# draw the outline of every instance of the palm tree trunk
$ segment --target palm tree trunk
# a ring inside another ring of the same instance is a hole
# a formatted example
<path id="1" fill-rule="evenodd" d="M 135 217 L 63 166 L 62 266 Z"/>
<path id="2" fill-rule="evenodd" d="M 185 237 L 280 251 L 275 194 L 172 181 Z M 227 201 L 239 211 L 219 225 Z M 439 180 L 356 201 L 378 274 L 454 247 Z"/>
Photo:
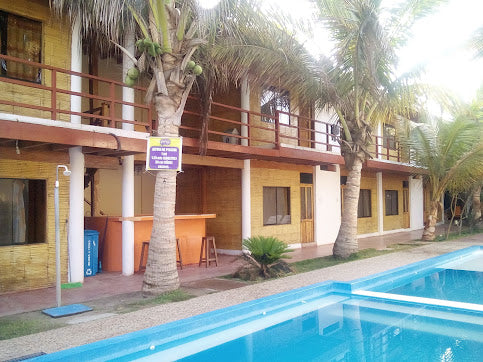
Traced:
<path id="1" fill-rule="evenodd" d="M 433 200 L 431 201 L 430 210 L 427 222 L 423 231 L 422 238 L 422 240 L 427 241 L 431 241 L 435 239 L 435 227 L 437 222 L 438 212 L 440 205 L 440 201 L 438 200 Z"/>
<path id="2" fill-rule="evenodd" d="M 473 212 L 472 214 L 473 218 L 473 222 L 476 223 L 480 220 L 481 216 L 481 203 L 480 199 L 481 191 L 482 186 L 480 184 L 479 186 L 475 188 L 472 194 L 472 204 Z"/>
<path id="3" fill-rule="evenodd" d="M 333 248 L 333 255 L 339 257 L 346 258 L 353 253 L 358 251 L 357 232 L 357 217 L 361 175 L 362 163 L 362 159 L 356 156 L 353 161 L 348 174 L 346 186 L 344 193 L 344 208 L 343 210 L 341 224 L 338 235 Z"/>
<path id="4" fill-rule="evenodd" d="M 175 235 L 175 225 L 174 220 L 175 212 L 176 190 L 176 170 L 165 170 L 161 171 L 157 171 L 156 178 L 154 198 L 153 217 L 153 225 L 146 268 L 143 283 L 143 292 L 147 294 L 159 294 L 165 292 L 174 290 L 179 288 L 179 281 L 176 262 Z"/>
<path id="5" fill-rule="evenodd" d="M 165 292 L 175 290 L 179 288 L 179 279 L 177 270 L 176 255 L 175 218 L 176 188 L 176 182 L 177 170 L 163 170 L 161 171 L 156 171 L 156 176 L 153 211 L 153 225 L 146 268 L 143 283 L 143 293 L 156 295 Z M 157 96 L 155 101 L 158 115 L 158 136 L 163 137 L 177 137 L 179 134 L 179 129 L 183 107 L 181 107 L 166 96 Z"/>

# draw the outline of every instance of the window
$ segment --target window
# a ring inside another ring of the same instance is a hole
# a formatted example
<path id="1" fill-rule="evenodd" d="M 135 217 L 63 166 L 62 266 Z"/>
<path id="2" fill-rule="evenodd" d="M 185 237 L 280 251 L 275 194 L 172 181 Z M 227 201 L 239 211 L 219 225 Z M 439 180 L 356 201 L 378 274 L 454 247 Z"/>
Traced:
<path id="1" fill-rule="evenodd" d="M 41 59 L 41 35 L 42 31 L 40 22 L 0 11 L 0 46 L 1 54 L 19 58 L 30 61 L 40 63 Z M 1 75 L 6 77 L 19 79 L 33 82 L 40 83 L 41 79 L 41 69 L 28 65 L 10 61 L 6 61 L 1 59 Z"/>
<path id="2" fill-rule="evenodd" d="M 291 224 L 290 205 L 290 187 L 263 187 L 263 225 Z"/>
<path id="3" fill-rule="evenodd" d="M 286 113 L 279 113 L 279 123 L 289 125 L 290 123 L 290 117 L 287 113 L 290 113 L 290 97 L 288 91 L 283 91 L 277 90 L 273 87 L 271 87 L 262 91 L 261 100 L 261 113 L 271 117 L 262 116 L 262 121 L 267 122 L 274 123 L 275 121 L 276 111 L 286 112 Z"/>
<path id="4" fill-rule="evenodd" d="M 32 243 L 45 242 L 46 220 L 45 216 L 46 212 L 46 184 L 45 180 L 5 179 L 0 179 L 0 246 Z"/>
<path id="5" fill-rule="evenodd" d="M 396 190 L 386 190 L 385 193 L 385 212 L 386 216 L 394 215 L 398 215 L 398 191 Z"/>
<path id="6" fill-rule="evenodd" d="M 371 190 L 367 189 L 361 189 L 360 192 L 358 206 L 358 218 L 363 218 L 370 217 L 372 216 L 371 211 Z"/>
<path id="7" fill-rule="evenodd" d="M 394 126 L 385 124 L 383 130 L 383 146 L 392 150 L 396 150 L 396 137 L 395 139 L 396 133 L 395 128 Z"/>

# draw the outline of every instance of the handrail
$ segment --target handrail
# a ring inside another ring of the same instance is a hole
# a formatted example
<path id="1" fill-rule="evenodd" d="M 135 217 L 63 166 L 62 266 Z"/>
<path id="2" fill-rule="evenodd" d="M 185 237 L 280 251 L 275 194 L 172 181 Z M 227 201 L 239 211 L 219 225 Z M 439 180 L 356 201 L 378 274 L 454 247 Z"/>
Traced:
<path id="1" fill-rule="evenodd" d="M 142 103 L 124 101 L 116 95 L 117 87 L 126 87 L 123 82 L 78 72 L 0 54 L 1 59 L 35 67 L 43 70 L 41 84 L 32 82 L 0 76 L 0 82 L 29 88 L 42 95 L 37 103 L 19 102 L 11 96 L 0 95 L 0 105 L 12 106 L 33 111 L 50 112 L 52 119 L 57 120 L 57 116 L 79 116 L 88 120 L 92 125 L 114 127 L 121 124 L 131 124 L 145 127 L 147 132 L 157 129 L 157 118 L 152 116 L 154 111 L 152 106 Z M 212 102 L 212 111 L 208 123 L 208 136 L 210 141 L 220 142 L 227 139 L 234 143 L 256 147 L 265 145 L 277 149 L 288 146 L 292 146 L 319 151 L 341 152 L 340 135 L 332 133 L 334 124 L 311 118 L 306 116 L 278 110 L 273 114 L 268 114 L 218 102 Z M 190 94 L 183 116 L 180 133 L 186 137 L 199 138 L 201 131 L 201 122 L 202 116 L 200 108 L 199 97 Z M 401 161 L 400 143 L 390 136 L 374 136 L 373 147 L 369 150 L 373 158 L 380 159 Z M 69 86 L 71 75 L 102 83 L 106 91 L 92 94 L 83 91 L 72 91 Z M 96 114 L 92 109 L 77 112 L 70 110 L 70 96 L 80 97 L 101 114 Z M 122 106 L 134 107 L 141 121 L 123 120 L 120 110 Z M 146 87 L 134 86 L 136 92 L 146 93 Z M 106 109 L 91 105 L 92 101 L 106 105 Z M 232 134 L 226 131 L 237 128 L 239 134 Z M 282 122 L 282 116 L 289 119 L 289 123 Z M 48 79 L 46 72 L 51 72 Z M 63 83 L 59 84 L 60 78 Z"/>

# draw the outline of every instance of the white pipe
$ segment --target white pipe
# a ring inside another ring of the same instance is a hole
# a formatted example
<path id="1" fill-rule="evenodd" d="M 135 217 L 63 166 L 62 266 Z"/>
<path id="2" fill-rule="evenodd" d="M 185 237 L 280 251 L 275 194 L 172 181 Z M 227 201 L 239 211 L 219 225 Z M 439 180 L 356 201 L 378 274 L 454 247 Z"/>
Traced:
<path id="1" fill-rule="evenodd" d="M 123 218 L 134 217 L 135 200 L 134 202 L 134 156 L 126 156 L 123 158 L 122 171 L 122 214 Z M 134 272 L 134 222 L 131 220 L 122 220 L 122 275 L 132 275 Z M 135 112 L 134 107 L 126 105 L 122 105 L 122 119 L 135 121 Z M 134 55 L 134 33 L 131 31 L 125 34 L 124 47 Z M 122 92 L 123 101 L 134 103 L 135 97 L 134 89 L 130 87 L 123 87 Z M 128 70 L 133 67 L 133 63 L 130 58 L 123 54 L 123 79 Z M 134 131 L 134 124 L 123 123 L 122 128 L 125 130 Z"/>
<path id="2" fill-rule="evenodd" d="M 244 167 L 242 170 L 242 232 L 242 240 L 251 237 L 251 179 L 251 168 L 250 160 L 244 160 Z"/>
<path id="3" fill-rule="evenodd" d="M 55 220 L 55 240 L 56 262 L 56 297 L 57 307 L 61 307 L 61 260 L 60 256 L 61 252 L 60 239 L 60 234 L 59 205 L 59 181 L 58 172 L 59 168 L 64 168 L 63 176 L 70 176 L 71 173 L 65 165 L 58 165 L 56 168 L 56 179 L 54 189 L 54 198 Z"/>
<path id="4" fill-rule="evenodd" d="M 376 174 L 377 196 L 377 207 L 378 229 L 378 234 L 383 234 L 384 230 L 384 196 L 383 191 L 382 172 L 377 172 Z"/>

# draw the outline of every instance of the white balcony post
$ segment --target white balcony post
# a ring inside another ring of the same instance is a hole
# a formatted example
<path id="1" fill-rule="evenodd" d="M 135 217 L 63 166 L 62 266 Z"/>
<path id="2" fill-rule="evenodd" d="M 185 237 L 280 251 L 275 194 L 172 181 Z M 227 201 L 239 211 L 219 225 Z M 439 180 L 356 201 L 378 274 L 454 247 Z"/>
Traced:
<path id="1" fill-rule="evenodd" d="M 71 175 L 70 180 L 69 211 L 68 251 L 69 267 L 69 282 L 83 282 L 84 278 L 84 156 L 82 152 L 82 147 L 73 147 L 69 149 Z M 80 22 L 78 18 L 72 28 L 71 61 L 71 71 L 82 72 L 82 48 L 80 28 Z M 81 112 L 81 97 L 77 96 L 71 95 L 71 112 Z M 71 76 L 71 91 L 76 92 L 82 92 L 81 78 L 77 76 Z M 71 115 L 71 123 L 81 124 L 81 116 Z"/>
<path id="2" fill-rule="evenodd" d="M 377 159 L 382 159 L 383 143 L 384 142 L 383 138 L 381 138 L 383 135 L 383 126 L 381 121 L 377 126 L 377 132 L 376 132 L 378 137 L 377 140 L 378 141 L 377 144 L 378 145 L 376 149 L 377 153 Z"/>
<path id="3" fill-rule="evenodd" d="M 124 156 L 122 166 L 122 215 L 123 219 L 122 224 L 122 275 L 132 275 L 134 272 L 134 221 L 124 219 L 134 217 L 134 155 L 130 156 Z M 130 31 L 125 34 L 124 47 L 134 55 L 134 33 Z M 122 119 L 134 121 L 135 117 L 134 112 L 134 107 L 127 105 L 122 105 Z M 129 87 L 123 87 L 122 93 L 123 101 L 126 102 L 134 103 L 135 99 L 134 89 Z M 130 58 L 123 54 L 123 78 L 125 77 L 128 70 L 133 67 L 133 63 Z M 134 124 L 123 123 L 122 128 L 125 130 L 134 130 Z"/>
<path id="4" fill-rule="evenodd" d="M 251 167 L 250 160 L 244 160 L 244 166 L 242 170 L 242 181 L 241 179 L 242 187 L 242 240 L 251 237 L 251 171 Z"/>
<path id="5" fill-rule="evenodd" d="M 416 230 L 424 228 L 424 195 L 422 177 L 416 178 L 410 175 L 409 180 L 409 208 L 410 226 L 411 230 Z"/>
<path id="6" fill-rule="evenodd" d="M 383 234 L 384 230 L 384 196 L 383 187 L 382 176 L 382 172 L 377 172 L 376 174 L 377 190 L 377 206 L 378 234 Z"/>
<path id="7" fill-rule="evenodd" d="M 243 77 L 241 84 L 241 108 L 245 110 L 250 110 L 250 89 L 247 78 Z M 248 137 L 249 131 L 248 133 L 249 126 L 241 125 L 241 137 Z M 242 111 L 241 116 L 241 124 L 248 124 L 248 114 Z M 248 139 L 242 138 L 241 144 L 245 146 L 249 145 Z"/>

